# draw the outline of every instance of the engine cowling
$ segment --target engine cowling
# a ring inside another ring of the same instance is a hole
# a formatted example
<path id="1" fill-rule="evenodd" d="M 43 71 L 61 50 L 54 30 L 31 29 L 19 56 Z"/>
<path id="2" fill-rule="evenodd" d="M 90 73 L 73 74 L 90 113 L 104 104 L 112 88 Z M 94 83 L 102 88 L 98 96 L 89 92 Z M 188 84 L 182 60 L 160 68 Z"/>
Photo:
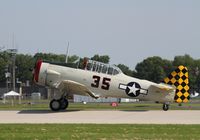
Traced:
<path id="1" fill-rule="evenodd" d="M 49 65 L 49 63 L 46 63 L 41 60 L 38 60 L 35 65 L 35 67 L 33 73 L 34 81 L 36 84 L 44 86 L 46 82 L 46 75 L 47 69 Z"/>

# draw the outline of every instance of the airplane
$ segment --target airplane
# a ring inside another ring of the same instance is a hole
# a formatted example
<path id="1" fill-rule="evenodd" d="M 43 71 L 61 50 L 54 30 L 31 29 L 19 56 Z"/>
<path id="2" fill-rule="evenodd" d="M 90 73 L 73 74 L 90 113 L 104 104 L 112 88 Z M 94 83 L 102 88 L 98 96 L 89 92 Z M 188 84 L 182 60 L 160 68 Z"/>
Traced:
<path id="1" fill-rule="evenodd" d="M 136 78 L 125 75 L 119 68 L 113 65 L 106 64 L 96 61 L 85 58 L 82 62 L 77 63 L 77 65 L 73 65 L 65 63 L 59 63 L 41 60 L 42 59 L 38 59 L 35 65 L 33 72 L 33 78 L 34 82 L 38 85 L 44 86 L 55 89 L 59 91 L 53 98 L 50 102 L 49 106 L 52 111 L 56 111 L 65 110 L 68 106 L 69 103 L 68 100 L 69 95 L 73 95 L 73 94 L 90 96 L 96 99 L 102 97 L 110 97 L 123 98 L 138 99 L 141 101 L 154 101 L 157 103 L 163 103 L 163 111 L 168 111 L 170 103 L 175 102 L 180 103 L 184 102 L 184 103 L 188 102 L 190 98 L 189 87 L 188 71 L 187 67 L 181 65 L 176 69 L 167 77 L 163 81 L 159 83 L 155 83 L 147 80 L 141 79 Z"/>

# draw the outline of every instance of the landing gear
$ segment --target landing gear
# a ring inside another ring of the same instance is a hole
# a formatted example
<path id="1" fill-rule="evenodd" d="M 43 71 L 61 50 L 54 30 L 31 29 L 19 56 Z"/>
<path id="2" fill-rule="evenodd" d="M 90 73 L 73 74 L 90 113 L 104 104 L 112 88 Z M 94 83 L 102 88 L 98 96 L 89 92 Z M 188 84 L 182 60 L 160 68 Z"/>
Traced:
<path id="1" fill-rule="evenodd" d="M 59 100 L 53 99 L 50 103 L 50 107 L 52 111 L 59 111 L 61 107 L 61 104 Z"/>
<path id="2" fill-rule="evenodd" d="M 165 103 L 163 105 L 163 110 L 166 111 L 169 109 L 169 104 Z"/>
<path id="3" fill-rule="evenodd" d="M 68 103 L 69 104 L 67 99 L 63 98 L 62 98 L 58 100 L 54 99 L 50 102 L 50 105 L 49 105 L 52 111 L 55 111 L 64 110 L 68 107 Z"/>
<path id="4" fill-rule="evenodd" d="M 60 109 L 63 110 L 65 110 L 68 106 L 69 103 L 67 99 L 65 98 L 61 98 L 60 101 L 61 105 Z"/>

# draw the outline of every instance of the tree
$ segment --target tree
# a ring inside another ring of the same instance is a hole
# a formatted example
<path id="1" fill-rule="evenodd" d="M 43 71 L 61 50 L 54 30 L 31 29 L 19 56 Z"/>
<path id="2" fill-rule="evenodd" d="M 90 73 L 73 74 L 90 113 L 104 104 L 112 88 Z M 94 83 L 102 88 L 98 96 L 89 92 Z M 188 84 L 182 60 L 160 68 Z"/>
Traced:
<path id="1" fill-rule="evenodd" d="M 123 73 L 129 76 L 133 76 L 133 71 L 129 69 L 129 67 L 123 64 L 118 64 L 117 67 L 119 67 L 122 71 Z"/>
<path id="2" fill-rule="evenodd" d="M 137 77 L 143 79 L 149 80 L 155 82 L 159 82 L 163 80 L 166 75 L 165 71 L 164 69 L 166 61 L 167 63 L 166 59 L 165 61 L 161 58 L 157 56 L 153 56 L 155 57 L 150 57 L 144 60 L 140 63 L 139 62 L 136 66 Z"/>
<path id="3" fill-rule="evenodd" d="M 20 81 L 25 82 L 28 80 L 32 80 L 32 71 L 29 69 L 32 69 L 34 67 L 35 61 L 31 55 L 18 54 L 16 57 L 16 78 L 19 78 Z"/>
<path id="4" fill-rule="evenodd" d="M 190 58 L 190 55 L 187 54 L 183 56 L 176 56 L 174 57 L 173 66 L 177 66 L 176 67 L 180 65 L 184 65 L 185 66 L 190 67 L 194 65 L 194 60 L 191 56 Z"/>
<path id="5" fill-rule="evenodd" d="M 37 53 L 33 56 L 35 60 L 35 61 L 39 59 L 40 59 L 52 62 L 56 62 L 65 63 L 66 57 L 66 55 L 62 54 L 61 55 L 49 53 Z M 74 61 L 78 60 L 79 57 L 77 55 L 73 55 L 68 57 L 68 61 L 69 63 L 73 63 Z"/>
<path id="6" fill-rule="evenodd" d="M 192 85 L 191 89 L 194 90 L 198 90 L 196 91 L 200 92 L 200 59 L 198 60 L 194 60 L 193 65 L 194 66 L 190 66 L 189 69 L 189 75 L 190 85 Z"/>
<path id="7" fill-rule="evenodd" d="M 129 69 L 129 67 L 123 64 L 118 64 L 117 66 L 127 75 L 143 79 L 146 79 L 155 82 L 159 83 L 161 81 L 173 71 L 177 66 L 182 65 L 187 66 L 187 67 L 189 71 L 189 75 L 190 87 L 195 89 L 196 90 L 200 89 L 200 59 L 194 59 L 189 55 L 185 54 L 187 55 L 179 56 L 175 56 L 173 61 L 167 60 L 157 56 L 151 57 L 149 57 L 145 59 L 141 62 L 137 64 L 135 70 L 133 70 Z M 58 62 L 65 63 L 66 56 L 62 54 L 61 55 L 50 53 L 37 53 L 33 56 L 31 55 L 17 54 L 16 57 L 16 78 L 19 78 L 20 81 L 24 82 L 27 80 L 31 80 L 32 78 L 32 73 L 29 69 L 34 67 L 35 63 L 37 59 L 41 59 L 53 62 Z M 11 72 L 11 65 L 12 63 L 10 54 L 6 52 L 0 52 L 0 81 L 1 83 L 5 83 L 6 79 L 5 74 L 7 71 Z M 109 63 L 110 59 L 111 58 L 107 55 L 101 55 L 96 54 L 90 59 L 105 63 Z M 69 56 L 68 61 L 69 63 L 73 63 L 77 61 L 79 57 L 75 55 L 71 56 Z M 83 59 L 79 59 L 82 60 L 83 62 Z"/>
<path id="8" fill-rule="evenodd" d="M 9 66 L 10 64 L 11 66 L 11 62 L 9 61 L 10 59 L 10 55 L 6 52 L 1 52 L 0 55 L 0 82 L 5 82 L 6 79 L 5 74 L 8 70 Z"/>
<path id="9" fill-rule="evenodd" d="M 108 55 L 104 55 L 100 56 L 98 54 L 94 55 L 92 58 L 91 56 L 91 60 L 93 60 L 104 63 L 108 64 L 110 60 L 110 57 Z"/>
<path id="10" fill-rule="evenodd" d="M 79 59 L 80 58 L 76 55 L 71 55 L 73 56 L 69 56 L 68 59 L 68 63 L 73 63 Z"/>
<path id="11" fill-rule="evenodd" d="M 189 72 L 189 79 L 190 85 L 194 88 L 198 87 L 197 86 L 197 82 L 200 82 L 200 81 L 197 81 L 198 74 L 197 76 L 195 73 L 196 68 L 199 68 L 200 64 L 199 66 L 197 60 L 195 63 L 195 60 L 191 57 L 189 57 L 191 56 L 187 54 L 183 56 L 175 56 L 173 63 L 174 66 L 176 67 L 180 65 L 183 65 L 187 67 Z"/>
<path id="12" fill-rule="evenodd" d="M 53 62 L 65 62 L 66 56 L 64 55 L 60 55 L 49 53 L 36 53 L 34 56 L 35 61 L 39 59 L 40 59 Z"/>

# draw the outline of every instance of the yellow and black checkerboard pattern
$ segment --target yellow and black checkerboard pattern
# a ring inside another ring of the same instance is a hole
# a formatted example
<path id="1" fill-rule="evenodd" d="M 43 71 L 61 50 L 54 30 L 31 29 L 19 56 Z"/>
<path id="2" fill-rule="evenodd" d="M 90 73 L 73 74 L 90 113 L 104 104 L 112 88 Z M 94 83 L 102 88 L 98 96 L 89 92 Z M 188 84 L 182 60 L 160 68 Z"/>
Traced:
<path id="1" fill-rule="evenodd" d="M 189 89 L 189 81 L 188 77 L 189 77 L 188 73 L 188 69 L 185 67 L 181 65 L 166 78 L 164 80 L 165 83 L 167 84 L 176 86 L 176 93 L 174 99 L 177 103 L 181 103 L 184 102 L 184 103 L 188 102 L 190 98 Z"/>

